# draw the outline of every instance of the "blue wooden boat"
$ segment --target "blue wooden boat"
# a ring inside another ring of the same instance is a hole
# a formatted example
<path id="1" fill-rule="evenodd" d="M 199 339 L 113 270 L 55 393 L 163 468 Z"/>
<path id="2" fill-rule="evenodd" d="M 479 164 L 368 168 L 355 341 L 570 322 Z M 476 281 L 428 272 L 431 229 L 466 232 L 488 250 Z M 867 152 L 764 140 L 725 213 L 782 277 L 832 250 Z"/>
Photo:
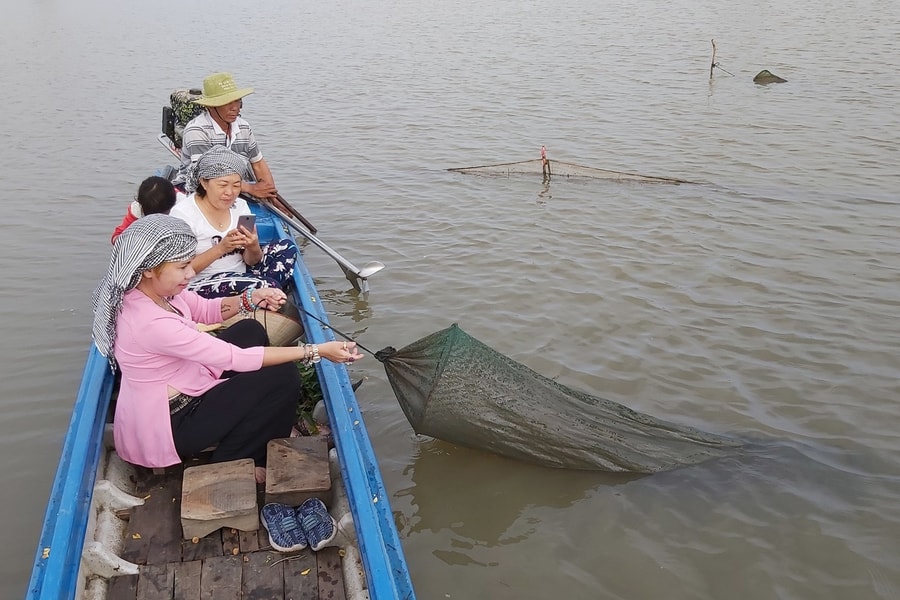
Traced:
<path id="1" fill-rule="evenodd" d="M 124 528 L 120 517 L 135 500 L 127 488 L 133 467 L 118 458 L 112 445 L 108 419 L 116 380 L 104 356 L 91 344 L 46 512 L 26 596 L 27 600 L 103 599 L 118 576 L 135 572 L 136 566 L 118 557 L 115 549 L 121 545 Z M 322 361 L 316 367 L 329 417 L 340 474 L 341 502 L 347 507 L 355 532 L 355 541 L 343 556 L 347 598 L 380 600 L 416 598 L 380 470 L 345 366 Z M 301 259 L 295 265 L 293 297 L 309 343 L 321 343 L 335 339 L 311 276 Z M 292 235 L 285 220 L 260 205 L 251 205 L 257 216 L 257 228 L 262 242 Z"/>

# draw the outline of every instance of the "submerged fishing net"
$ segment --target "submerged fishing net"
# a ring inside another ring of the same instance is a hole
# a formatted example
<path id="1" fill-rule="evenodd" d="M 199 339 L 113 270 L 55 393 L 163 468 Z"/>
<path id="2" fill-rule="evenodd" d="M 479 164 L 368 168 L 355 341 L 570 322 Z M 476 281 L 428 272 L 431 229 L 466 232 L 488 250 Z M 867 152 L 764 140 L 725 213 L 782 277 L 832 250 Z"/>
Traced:
<path id="1" fill-rule="evenodd" d="M 539 175 L 546 179 L 561 178 L 571 178 L 602 179 L 620 181 L 679 184 L 692 182 L 675 178 L 654 176 L 589 167 L 555 160 L 548 160 L 546 166 L 541 159 L 516 162 L 447 169 L 448 171 L 474 175 L 509 177 L 515 175 Z"/>
<path id="2" fill-rule="evenodd" d="M 388 378 L 405 414 L 416 432 L 468 447 L 486 450 L 512 458 L 552 467 L 623 472 L 652 473 L 732 454 L 740 445 L 737 441 L 653 418 L 610 401 L 568 388 L 495 351 L 467 334 L 455 324 L 398 350 L 388 347 L 375 354 L 383 362 Z"/>

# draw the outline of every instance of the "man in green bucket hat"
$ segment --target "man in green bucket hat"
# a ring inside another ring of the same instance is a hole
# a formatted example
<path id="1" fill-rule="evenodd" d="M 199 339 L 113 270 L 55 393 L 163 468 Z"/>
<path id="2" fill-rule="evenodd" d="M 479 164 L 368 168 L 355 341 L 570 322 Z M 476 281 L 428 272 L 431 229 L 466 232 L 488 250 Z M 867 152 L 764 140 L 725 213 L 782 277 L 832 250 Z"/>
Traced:
<path id="1" fill-rule="evenodd" d="M 258 198 L 276 199 L 277 192 L 271 172 L 259 148 L 249 123 L 240 116 L 244 97 L 254 92 L 253 88 L 239 88 L 231 74 L 222 72 L 210 75 L 203 80 L 203 96 L 193 102 L 207 108 L 186 125 L 183 134 L 182 163 L 175 183 L 185 183 L 192 167 L 207 150 L 217 145 L 223 145 L 248 159 L 251 170 L 244 174 L 241 191 Z M 194 190 L 188 189 L 188 194 Z"/>

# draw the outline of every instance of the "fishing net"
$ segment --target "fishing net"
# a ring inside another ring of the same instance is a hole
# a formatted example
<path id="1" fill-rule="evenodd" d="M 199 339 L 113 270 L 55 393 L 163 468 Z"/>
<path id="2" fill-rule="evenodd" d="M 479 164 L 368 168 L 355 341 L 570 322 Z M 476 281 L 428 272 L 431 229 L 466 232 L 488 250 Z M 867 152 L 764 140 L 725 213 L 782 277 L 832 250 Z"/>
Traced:
<path id="1" fill-rule="evenodd" d="M 416 432 L 467 447 L 486 450 L 512 458 L 551 467 L 620 472 L 653 473 L 732 454 L 741 446 L 738 441 L 664 421 L 634 411 L 617 403 L 566 387 L 497 352 L 466 333 L 455 324 L 398 350 L 388 346 L 375 355 L 383 363 L 390 383 L 406 416 Z"/>
<path id="2" fill-rule="evenodd" d="M 447 171 L 473 175 L 504 177 L 510 177 L 516 175 L 539 175 L 545 179 L 562 178 L 601 179 L 619 181 L 626 181 L 650 183 L 658 183 L 679 184 L 692 182 L 675 178 L 645 175 L 590 167 L 549 159 L 545 162 L 539 159 L 508 163 L 496 164 L 457 168 L 451 168 Z"/>

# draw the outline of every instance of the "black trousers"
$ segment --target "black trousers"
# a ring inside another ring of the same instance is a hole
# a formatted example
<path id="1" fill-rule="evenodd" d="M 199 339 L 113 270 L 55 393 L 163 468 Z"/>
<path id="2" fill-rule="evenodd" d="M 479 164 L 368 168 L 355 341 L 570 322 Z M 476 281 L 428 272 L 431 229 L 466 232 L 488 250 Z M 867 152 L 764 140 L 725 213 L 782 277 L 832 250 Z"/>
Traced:
<path id="1" fill-rule="evenodd" d="M 222 375 L 226 380 L 211 389 L 172 416 L 171 423 L 176 450 L 183 460 L 192 458 L 208 447 L 217 445 L 211 457 L 211 462 L 221 462 L 251 457 L 258 466 L 265 466 L 267 444 L 270 439 L 288 437 L 296 418 L 296 409 L 301 393 L 301 377 L 293 362 L 264 368 L 257 371 L 237 373 L 229 370 Z M 219 338 L 242 348 L 268 345 L 268 338 L 264 327 L 254 319 L 243 319 L 220 333 Z"/>

